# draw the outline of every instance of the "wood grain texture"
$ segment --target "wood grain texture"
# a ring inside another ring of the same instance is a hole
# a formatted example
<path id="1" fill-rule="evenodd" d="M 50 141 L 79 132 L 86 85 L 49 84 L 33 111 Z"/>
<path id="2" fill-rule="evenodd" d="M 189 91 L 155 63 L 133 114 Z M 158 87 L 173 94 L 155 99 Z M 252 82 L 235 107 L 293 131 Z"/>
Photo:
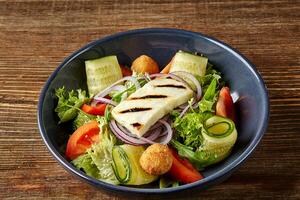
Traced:
<path id="1" fill-rule="evenodd" d="M 260 145 L 252 157 L 226 181 L 205 191 L 179 195 L 178 198 L 205 199 L 300 199 L 300 91 L 300 1 L 256 1 L 252 0 L 236 1 L 167 1 L 163 0 L 155 1 L 148 0 L 136 1 L 44 1 L 32 0 L 4 1 L 0 0 L 0 159 L 0 199 L 117 199 L 126 199 L 124 197 L 98 190 L 87 184 L 79 181 L 66 172 L 51 156 L 42 142 L 37 127 L 36 110 L 39 92 L 47 78 L 64 58 L 87 43 L 112 33 L 144 27 L 170 27 L 191 30 L 213 36 L 235 47 L 254 63 L 264 78 L 269 91 L 271 112 L 269 127 Z M 146 199 L 160 199 L 157 195 Z"/>

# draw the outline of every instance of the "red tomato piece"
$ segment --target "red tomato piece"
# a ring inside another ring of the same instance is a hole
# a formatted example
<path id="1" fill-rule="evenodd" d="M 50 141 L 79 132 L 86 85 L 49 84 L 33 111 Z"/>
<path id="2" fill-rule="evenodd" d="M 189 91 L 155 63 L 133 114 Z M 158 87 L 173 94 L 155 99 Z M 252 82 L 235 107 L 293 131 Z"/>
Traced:
<path id="1" fill-rule="evenodd" d="M 103 116 L 105 112 L 106 106 L 106 104 L 97 104 L 96 107 L 91 106 L 87 104 L 84 104 L 81 108 L 84 112 L 92 115 L 99 115 Z"/>
<path id="2" fill-rule="evenodd" d="M 233 100 L 230 94 L 230 89 L 227 87 L 223 87 L 220 91 L 219 97 L 216 106 L 216 115 L 223 116 L 221 117 L 226 117 L 236 122 L 236 119 L 234 105 Z"/>
<path id="3" fill-rule="evenodd" d="M 173 157 L 173 161 L 172 166 L 169 172 L 168 172 L 171 177 L 183 183 L 190 183 L 195 182 L 199 180 L 203 179 L 203 177 L 193 166 L 187 159 L 183 159 L 179 157 L 179 156 L 175 150 L 170 148 Z"/>
<path id="4" fill-rule="evenodd" d="M 87 123 L 78 128 L 70 137 L 67 144 L 66 153 L 66 157 L 71 160 L 72 160 L 85 153 L 86 150 L 94 143 L 100 142 L 99 141 L 99 135 L 100 129 L 98 125 L 97 121 L 93 120 L 93 121 Z"/>
<path id="5" fill-rule="evenodd" d="M 123 65 L 120 65 L 123 77 L 127 76 L 131 76 L 132 74 L 132 73 L 131 69 Z"/>

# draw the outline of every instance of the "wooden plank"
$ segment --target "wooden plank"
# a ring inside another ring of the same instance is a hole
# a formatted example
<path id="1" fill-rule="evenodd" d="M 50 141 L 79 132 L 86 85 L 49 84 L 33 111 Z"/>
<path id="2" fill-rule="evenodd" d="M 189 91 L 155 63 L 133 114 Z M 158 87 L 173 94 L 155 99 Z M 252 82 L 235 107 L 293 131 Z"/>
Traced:
<path id="1" fill-rule="evenodd" d="M 179 194 L 176 198 L 181 198 L 208 199 L 300 199 L 300 149 L 300 122 L 300 2 L 279 0 L 269 1 L 242 0 L 238 1 L 229 0 L 213 1 L 160 0 L 154 1 L 147 0 L 139 1 L 80 1 L 66 1 L 18 0 L 6 1 L 0 0 L 0 164 L 0 199 L 90 199 L 94 198 L 105 199 L 128 199 L 128 197 L 105 192 L 80 181 L 69 174 L 53 159 L 43 143 L 38 132 L 36 117 L 36 109 L 39 93 L 48 77 L 65 57 L 86 44 L 106 35 L 126 30 L 147 27 L 165 27 L 187 29 L 192 31 L 201 32 L 219 39 L 235 47 L 254 63 L 264 79 L 269 91 L 270 101 L 270 121 L 268 130 L 254 155 L 226 181 L 205 191 Z M 146 199 L 169 199 L 169 197 L 149 196 Z M 137 195 L 129 199 L 140 199 Z"/>

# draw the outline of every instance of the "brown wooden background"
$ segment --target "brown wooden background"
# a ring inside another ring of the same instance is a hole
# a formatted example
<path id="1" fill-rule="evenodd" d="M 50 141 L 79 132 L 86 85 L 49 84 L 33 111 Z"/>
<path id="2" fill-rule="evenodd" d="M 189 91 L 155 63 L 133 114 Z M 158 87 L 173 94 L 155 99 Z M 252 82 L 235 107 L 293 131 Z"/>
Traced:
<path id="1" fill-rule="evenodd" d="M 0 199 L 40 199 L 44 198 L 61 199 L 124 199 L 111 193 L 106 193 L 78 180 L 70 175 L 53 159 L 41 140 L 37 126 L 36 109 L 40 90 L 47 78 L 64 58 L 87 43 L 112 33 L 144 27 L 171 27 L 201 32 L 215 37 L 237 48 L 255 64 L 262 75 L 269 89 L 271 114 L 268 130 L 254 155 L 228 180 L 203 192 L 195 192 L 178 196 L 183 197 L 210 199 L 262 199 L 266 198 L 283 199 L 300 199 L 300 85 L 300 1 L 255 1 L 251 0 L 237 1 L 167 1 L 163 0 L 155 1 L 146 0 L 140 1 L 42 1 L 32 0 L 4 1 L 0 0 Z M 150 197 L 156 199 L 160 197 Z"/>

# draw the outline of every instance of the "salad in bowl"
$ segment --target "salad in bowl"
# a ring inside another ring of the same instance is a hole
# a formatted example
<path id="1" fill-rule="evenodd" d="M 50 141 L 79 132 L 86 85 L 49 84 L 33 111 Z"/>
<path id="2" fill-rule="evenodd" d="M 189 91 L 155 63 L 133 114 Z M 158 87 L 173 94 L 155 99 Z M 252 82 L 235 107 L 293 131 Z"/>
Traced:
<path id="1" fill-rule="evenodd" d="M 178 51 L 164 68 L 160 71 L 157 62 L 146 54 L 135 58 L 130 67 L 120 64 L 116 56 L 112 55 L 85 61 L 85 73 L 81 76 L 86 76 L 87 92 L 81 88 L 74 90 L 67 90 L 65 86 L 57 88 L 54 95 L 57 103 L 54 111 L 58 117 L 58 125 L 63 126 L 67 123 L 72 123 L 73 132 L 68 133 L 70 136 L 65 147 L 65 157 L 77 168 L 91 177 L 111 184 L 128 186 L 145 185 L 153 182 L 161 188 L 174 187 L 195 182 L 205 178 L 201 171 L 225 159 L 230 154 L 238 136 L 236 125 L 237 120 L 233 100 L 230 94 L 230 89 L 222 78 L 222 74 L 218 71 L 214 67 L 204 55 L 197 53 Z"/>

